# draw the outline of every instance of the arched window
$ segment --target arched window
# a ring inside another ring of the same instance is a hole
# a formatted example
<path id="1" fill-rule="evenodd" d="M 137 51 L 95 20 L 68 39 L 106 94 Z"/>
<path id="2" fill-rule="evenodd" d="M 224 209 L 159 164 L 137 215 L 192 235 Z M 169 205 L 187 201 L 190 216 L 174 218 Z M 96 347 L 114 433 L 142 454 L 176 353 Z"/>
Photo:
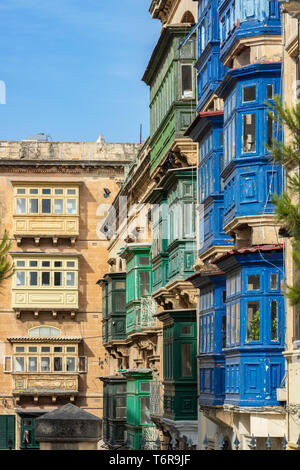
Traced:
<path id="1" fill-rule="evenodd" d="M 36 327 L 29 330 L 29 336 L 34 337 L 55 337 L 60 336 L 60 331 L 58 328 L 46 326 L 39 326 L 41 327 Z"/>
<path id="2" fill-rule="evenodd" d="M 195 24 L 195 20 L 193 15 L 190 11 L 186 11 L 183 16 L 181 22 L 182 23 L 184 23 Z"/>

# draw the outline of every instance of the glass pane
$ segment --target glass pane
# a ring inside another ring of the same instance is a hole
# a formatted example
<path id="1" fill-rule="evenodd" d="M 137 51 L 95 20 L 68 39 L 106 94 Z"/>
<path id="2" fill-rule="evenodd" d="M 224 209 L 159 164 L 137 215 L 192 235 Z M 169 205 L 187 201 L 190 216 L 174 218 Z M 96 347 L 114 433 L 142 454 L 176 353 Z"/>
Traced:
<path id="1" fill-rule="evenodd" d="M 42 261 L 42 267 L 50 267 L 50 261 Z"/>
<path id="2" fill-rule="evenodd" d="M 182 96 L 185 97 L 189 97 L 189 98 L 193 96 L 193 87 L 192 66 L 190 65 L 182 65 Z"/>
<path id="3" fill-rule="evenodd" d="M 140 385 L 140 391 L 143 392 L 150 392 L 150 382 L 141 382 Z"/>
<path id="4" fill-rule="evenodd" d="M 150 294 L 150 274 L 147 270 L 147 272 L 141 272 L 139 273 L 140 289 L 140 296 L 145 296 Z"/>
<path id="5" fill-rule="evenodd" d="M 139 260 L 139 264 L 143 266 L 148 266 L 150 261 L 150 258 L 148 257 L 140 257 Z"/>
<path id="6" fill-rule="evenodd" d="M 38 189 L 34 188 L 31 188 L 29 192 L 30 192 L 31 195 L 35 195 L 38 194 Z"/>
<path id="7" fill-rule="evenodd" d="M 67 353 L 71 353 L 74 352 L 75 354 L 75 349 L 76 351 L 75 347 L 67 347 L 66 349 Z"/>
<path id="8" fill-rule="evenodd" d="M 23 271 L 17 271 L 16 274 L 16 284 L 18 287 L 23 286 L 25 286 L 25 272 Z"/>
<path id="9" fill-rule="evenodd" d="M 50 214 L 51 212 L 51 199 L 42 199 L 42 213 L 45 214 Z"/>
<path id="10" fill-rule="evenodd" d="M 62 347 L 54 347 L 54 352 L 58 353 L 56 352 L 62 352 Z"/>
<path id="11" fill-rule="evenodd" d="M 259 302 L 248 302 L 247 305 L 247 341 L 258 341 L 260 338 L 260 307 Z"/>
<path id="12" fill-rule="evenodd" d="M 270 286 L 272 290 L 274 290 L 278 288 L 278 274 L 274 273 L 272 273 L 271 276 L 271 286 Z"/>
<path id="13" fill-rule="evenodd" d="M 25 214 L 26 212 L 26 199 L 24 198 L 17 198 L 16 213 L 19 214 Z"/>
<path id="14" fill-rule="evenodd" d="M 33 214 L 38 213 L 38 199 L 30 199 L 29 202 L 29 213 Z"/>
<path id="15" fill-rule="evenodd" d="M 74 372 L 75 370 L 75 357 L 67 357 L 66 363 L 67 371 L 72 372 L 70 371 Z"/>
<path id="16" fill-rule="evenodd" d="M 151 423 L 150 412 L 150 397 L 141 397 L 140 400 L 140 414 L 141 424 L 149 424 Z"/>
<path id="17" fill-rule="evenodd" d="M 54 199 L 54 213 L 57 214 L 63 214 L 64 203 L 63 199 Z"/>
<path id="18" fill-rule="evenodd" d="M 243 90 L 243 100 L 244 102 L 255 101 L 256 99 L 256 86 L 252 86 L 248 87 L 245 87 Z"/>
<path id="19" fill-rule="evenodd" d="M 37 372 L 37 357 L 29 357 L 28 360 L 28 371 L 31 372 Z"/>
<path id="20" fill-rule="evenodd" d="M 31 346 L 28 348 L 28 350 L 30 353 L 37 352 L 37 347 Z"/>
<path id="21" fill-rule="evenodd" d="M 75 262 L 73 261 L 67 261 L 67 267 L 71 268 L 69 267 L 75 267 Z"/>
<path id="22" fill-rule="evenodd" d="M 29 282 L 30 286 L 37 286 L 38 284 L 38 273 L 36 272 L 30 272 L 29 275 Z"/>
<path id="23" fill-rule="evenodd" d="M 67 214 L 76 214 L 76 199 L 68 199 L 67 202 Z"/>
<path id="24" fill-rule="evenodd" d="M 42 286 L 50 286 L 50 272 L 42 272 Z"/>
<path id="25" fill-rule="evenodd" d="M 247 278 L 247 287 L 248 291 L 259 290 L 260 290 L 260 275 L 249 275 Z"/>
<path id="26" fill-rule="evenodd" d="M 256 150 L 256 115 L 254 114 L 246 114 L 244 115 L 243 116 L 243 152 L 255 152 Z"/>
<path id="27" fill-rule="evenodd" d="M 45 195 L 50 195 L 51 193 L 51 189 L 42 189 L 42 194 Z"/>
<path id="28" fill-rule="evenodd" d="M 191 355 L 191 344 L 182 344 L 181 347 L 181 375 L 184 377 L 188 377 L 192 376 L 192 372 Z"/>
<path id="29" fill-rule="evenodd" d="M 30 261 L 29 264 L 30 267 L 37 267 L 38 266 L 38 262 L 36 261 Z"/>
<path id="30" fill-rule="evenodd" d="M 270 83 L 267 87 L 267 97 L 268 99 L 272 99 L 273 97 L 274 92 L 273 91 L 273 85 L 271 84 Z"/>
<path id="31" fill-rule="evenodd" d="M 16 347 L 16 352 L 20 353 L 25 351 L 24 347 Z"/>
<path id="32" fill-rule="evenodd" d="M 26 194 L 26 189 L 24 188 L 18 188 L 17 190 L 17 194 Z"/>
<path id="33" fill-rule="evenodd" d="M 272 145 L 273 135 L 273 119 L 272 117 L 268 115 L 267 118 L 267 143 L 270 147 Z"/>
<path id="34" fill-rule="evenodd" d="M 55 195 L 63 195 L 63 189 L 55 189 Z"/>
<path id="35" fill-rule="evenodd" d="M 62 371 L 62 358 L 60 357 L 55 357 L 54 360 L 53 366 L 54 365 L 53 369 L 55 372 L 58 371 Z"/>
<path id="36" fill-rule="evenodd" d="M 62 286 L 62 272 L 54 272 L 54 286 Z"/>
<path id="37" fill-rule="evenodd" d="M 23 261 L 19 260 L 18 262 L 17 260 L 17 267 L 25 267 L 25 261 Z"/>
<path id="38" fill-rule="evenodd" d="M 44 353 L 49 353 L 50 351 L 50 347 L 41 347 L 41 352 Z"/>
<path id="39" fill-rule="evenodd" d="M 76 190 L 74 189 L 68 189 L 67 192 L 68 195 L 75 195 L 76 194 Z"/>
<path id="40" fill-rule="evenodd" d="M 50 372 L 50 358 L 48 357 L 42 357 L 41 360 L 41 372 Z"/>
<path id="41" fill-rule="evenodd" d="M 271 300 L 271 340 L 273 341 L 277 341 L 278 339 L 278 314 L 277 301 L 273 300 L 272 302 Z"/>
<path id="42" fill-rule="evenodd" d="M 75 273 L 73 272 L 67 272 L 66 274 L 66 278 L 67 286 L 74 286 L 75 284 Z"/>
<path id="43" fill-rule="evenodd" d="M 60 261 L 55 261 L 54 263 L 54 267 L 62 267 L 62 262 Z"/>
<path id="44" fill-rule="evenodd" d="M 25 368 L 24 366 L 25 364 L 24 357 L 16 357 L 15 360 L 15 371 L 18 372 L 24 372 Z"/>

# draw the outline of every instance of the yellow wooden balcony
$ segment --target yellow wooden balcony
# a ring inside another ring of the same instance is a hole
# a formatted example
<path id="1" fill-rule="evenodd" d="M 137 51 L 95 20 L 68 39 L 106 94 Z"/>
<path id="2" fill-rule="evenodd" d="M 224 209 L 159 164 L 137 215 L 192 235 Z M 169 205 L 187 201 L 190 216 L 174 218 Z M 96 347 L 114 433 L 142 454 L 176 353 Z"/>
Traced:
<path id="1" fill-rule="evenodd" d="M 15 252 L 10 253 L 13 258 L 16 271 L 14 274 L 12 282 L 12 307 L 16 312 L 19 318 L 22 311 L 32 311 L 37 318 L 40 311 L 51 311 L 54 317 L 56 316 L 59 311 L 70 312 L 73 318 L 79 307 L 78 294 L 78 270 L 79 262 L 77 253 L 52 253 L 30 252 L 27 253 Z"/>
<path id="2" fill-rule="evenodd" d="M 22 182 L 12 182 L 14 193 L 13 224 L 13 233 L 19 245 L 23 238 L 33 238 L 38 245 L 41 238 L 52 238 L 54 244 L 57 244 L 59 238 L 68 238 L 74 244 L 79 234 L 79 189 L 80 183 L 52 183 Z"/>

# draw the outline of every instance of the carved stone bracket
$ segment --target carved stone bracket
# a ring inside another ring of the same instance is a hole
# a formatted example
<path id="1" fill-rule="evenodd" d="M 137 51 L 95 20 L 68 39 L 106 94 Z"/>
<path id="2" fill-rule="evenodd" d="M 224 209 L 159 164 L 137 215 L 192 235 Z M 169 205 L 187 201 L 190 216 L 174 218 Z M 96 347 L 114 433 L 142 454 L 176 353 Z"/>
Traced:
<path id="1" fill-rule="evenodd" d="M 154 294 L 154 299 L 164 310 L 181 309 L 194 308 L 197 304 L 199 294 L 198 290 L 194 288 L 192 284 L 183 280 L 178 280 L 173 283 L 165 286 L 165 288 L 161 289 Z"/>

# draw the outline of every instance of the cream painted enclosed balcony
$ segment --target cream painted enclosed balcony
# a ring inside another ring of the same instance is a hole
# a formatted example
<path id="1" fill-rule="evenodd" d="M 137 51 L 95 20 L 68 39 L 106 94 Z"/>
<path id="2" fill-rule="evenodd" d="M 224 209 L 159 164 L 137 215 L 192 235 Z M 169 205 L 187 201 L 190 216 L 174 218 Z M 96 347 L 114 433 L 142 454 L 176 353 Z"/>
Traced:
<path id="1" fill-rule="evenodd" d="M 33 238 L 38 246 L 41 238 L 52 238 L 53 244 L 57 244 L 59 239 L 69 239 L 73 245 L 79 234 L 79 191 L 80 183 L 45 183 L 21 182 L 12 182 L 14 192 L 13 223 L 13 234 L 18 244 L 21 244 L 23 238 Z"/>
<path id="2" fill-rule="evenodd" d="M 11 337 L 7 339 L 12 345 L 12 356 L 5 356 L 4 363 L 4 373 L 12 375 L 12 393 L 18 401 L 25 396 L 32 397 L 36 402 L 40 396 L 51 396 L 54 402 L 58 396 L 63 396 L 68 397 L 73 401 L 78 393 L 79 381 L 79 375 L 87 372 L 87 358 L 84 356 L 79 356 L 79 345 L 82 341 L 82 337 L 66 337 L 60 336 L 60 330 L 56 328 L 45 326 L 33 328 L 29 331 L 29 336 L 21 337 Z"/>
<path id="3" fill-rule="evenodd" d="M 38 317 L 41 312 L 46 311 L 51 312 L 55 318 L 59 312 L 70 312 L 71 316 L 75 317 L 78 307 L 78 282 L 79 254 L 73 253 L 53 253 L 29 252 L 25 253 L 16 252 L 10 253 L 14 261 L 15 271 L 12 281 L 12 307 L 16 312 L 18 319 L 22 312 L 33 312 L 34 316 Z"/>

